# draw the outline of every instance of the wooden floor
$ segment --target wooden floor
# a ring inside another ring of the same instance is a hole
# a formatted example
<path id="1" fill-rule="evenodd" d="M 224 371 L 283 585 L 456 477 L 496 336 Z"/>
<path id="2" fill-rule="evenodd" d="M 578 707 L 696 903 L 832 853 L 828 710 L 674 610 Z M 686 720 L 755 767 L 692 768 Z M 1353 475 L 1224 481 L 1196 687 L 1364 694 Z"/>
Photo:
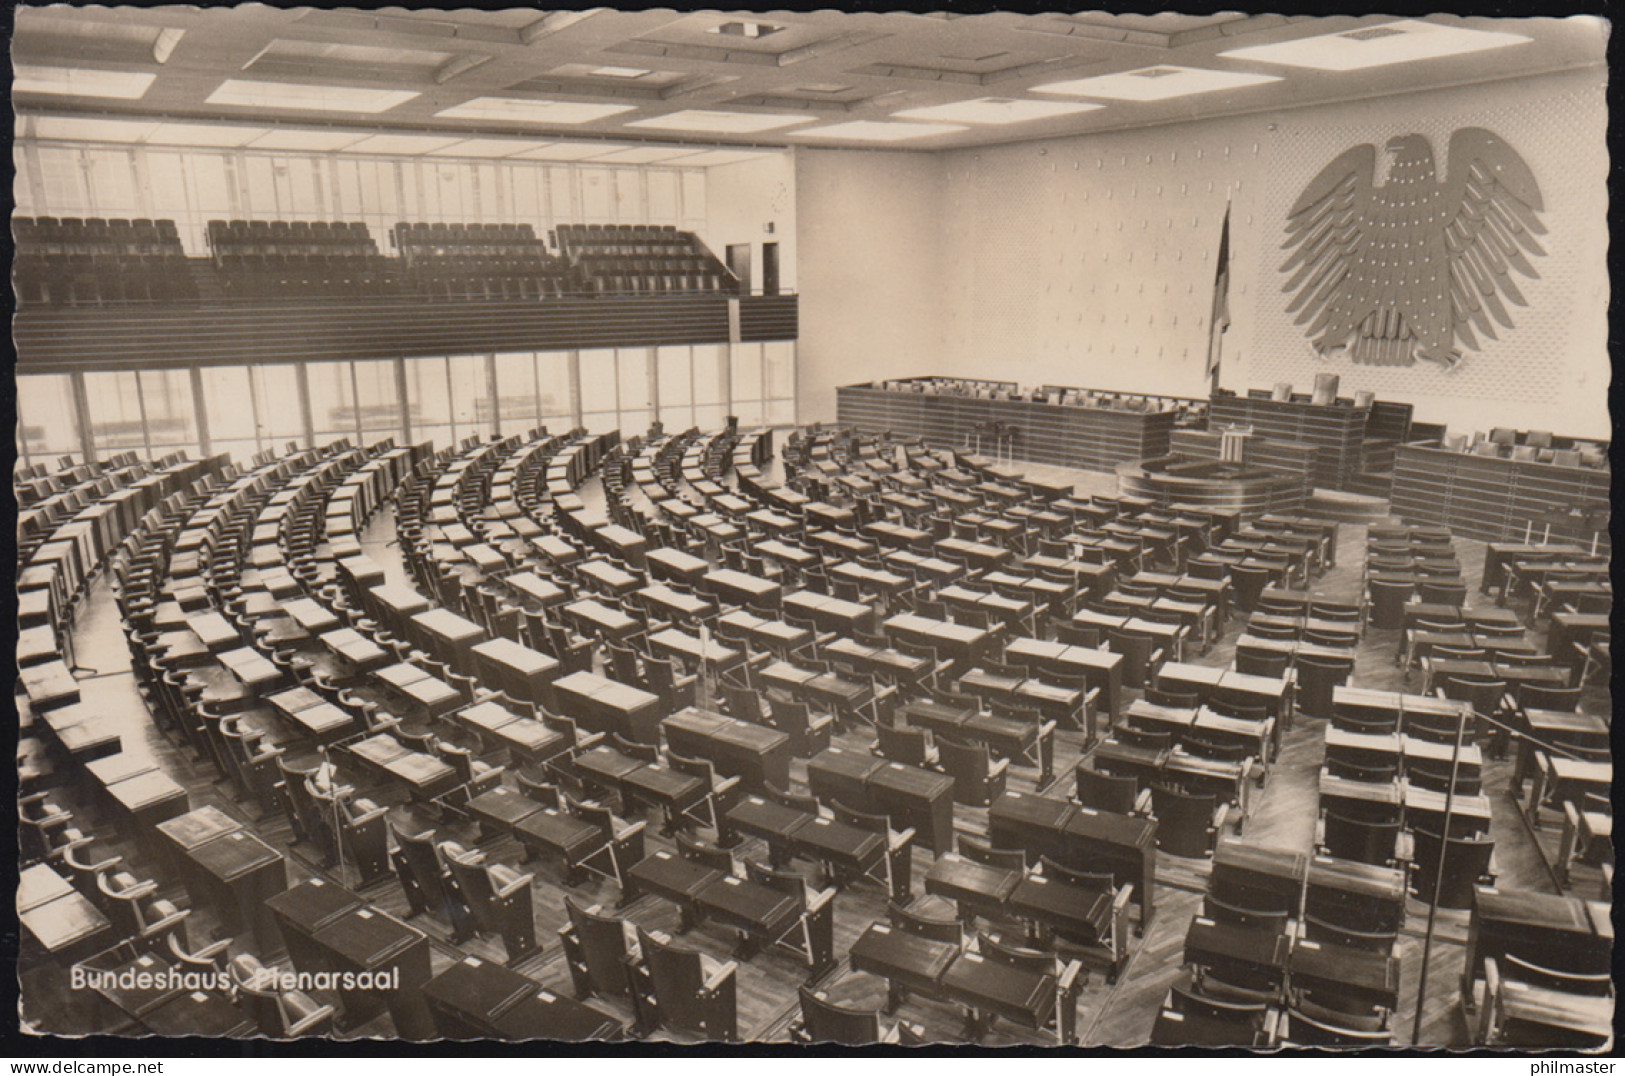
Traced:
<path id="1" fill-rule="evenodd" d="M 346 867 L 322 872 L 311 849 L 295 843 L 280 816 L 258 818 L 250 805 L 236 803 L 208 769 L 157 732 L 137 693 L 114 603 L 104 581 L 92 586 L 74 638 L 80 665 L 96 670 L 79 684 L 86 702 L 117 718 L 126 752 L 148 755 L 191 792 L 192 807 L 211 804 L 253 825 L 264 839 L 288 852 L 290 884 L 318 874 L 354 886 L 355 875 Z M 1085 1045 L 1130 1046 L 1145 1044 L 1166 989 L 1189 975 L 1181 965 L 1184 934 L 1206 884 L 1208 863 L 1159 854 L 1156 918 L 1115 985 L 1093 970 L 1079 1002 L 1079 1030 Z M 1288 734 L 1241 834 L 1262 845 L 1308 851 L 1312 846 L 1324 722 L 1302 718 Z M 1560 891 L 1548 862 L 1556 850 L 1556 826 L 1534 833 L 1505 793 L 1509 763 L 1486 762 L 1485 783 L 1492 800 L 1496 863 L 1502 886 L 1548 892 Z M 805 971 L 788 957 L 769 951 L 739 964 L 739 1027 L 745 1040 L 782 1041 L 798 1011 L 796 991 Z M 1465 914 L 1440 911 L 1418 1042 L 1430 1045 L 1463 1045 L 1469 1036 L 1456 991 L 1463 960 Z M 560 875 L 549 865 L 535 862 L 537 932 L 546 948 L 516 968 L 563 993 L 571 989 L 556 932 L 565 921 Z M 67 1034 L 111 1030 L 104 1014 L 52 983 L 24 978 L 23 1017 L 35 1029 Z M 1398 953 L 1404 963 L 1400 1007 L 1393 1022 L 1397 1040 L 1409 1044 L 1417 998 L 1426 907 L 1413 900 Z M 1408 676 L 1393 663 L 1398 633 L 1371 630 L 1360 646 L 1353 682 L 1378 689 L 1418 688 L 1416 673 Z M 885 915 L 885 895 L 871 886 L 843 889 L 835 902 L 836 950 L 843 953 L 868 924 Z M 1331 600 L 1357 598 L 1364 526 L 1344 525 L 1338 539 L 1343 562 L 1315 582 L 1314 591 Z M 411 922 L 431 937 L 435 973 L 469 952 L 501 963 L 505 958 L 499 941 L 482 937 L 454 947 L 445 923 L 421 915 Z M 911 999 L 898 1015 L 924 1026 L 932 1041 L 957 1041 L 962 1015 L 951 1006 Z M 364 533 L 363 545 L 395 582 L 407 582 L 387 509 Z M 843 962 L 822 980 L 833 994 L 855 1002 L 884 991 L 870 977 L 851 974 Z M 656 897 L 643 897 L 623 910 L 638 924 L 672 931 L 677 925 L 676 909 Z M 1112 476 L 1028 464 L 1030 474 L 1071 479 L 1082 493 L 1115 491 Z M 735 939 L 722 929 L 701 925 L 683 939 L 722 960 L 731 956 Z M 1060 733 L 1054 794 L 1070 792 L 1070 772 L 1081 751 L 1077 733 Z M 408 908 L 393 876 L 360 891 L 367 900 L 404 918 Z M 1235 618 L 1210 653 L 1187 657 L 1204 665 L 1228 666 L 1241 625 Z M 1484 546 L 1458 538 L 1456 546 L 1468 580 L 1480 578 Z M 105 821 L 95 830 L 98 843 L 121 850 L 138 870 L 142 860 Z M 515 843 L 503 838 L 480 846 L 492 860 L 516 864 L 523 856 Z M 571 888 L 576 899 L 614 904 L 616 887 L 605 882 Z M 982 1041 L 988 1045 L 1042 1041 L 1002 1022 Z M 200 908 L 189 923 L 194 945 L 213 939 L 218 924 Z M 956 807 L 957 826 L 969 832 L 985 833 L 986 811 Z M 351 1034 L 390 1037 L 394 1030 L 385 1014 Z M 1010 788 L 1033 790 L 1036 770 L 1012 766 Z M 1609 714 L 1607 690 L 1596 689 L 1584 699 L 1587 712 Z M 595 999 L 593 1004 L 629 1022 L 629 1006 Z M 168 895 L 185 905 L 185 891 L 172 880 L 159 877 Z M 1577 871 L 1574 881 L 1592 895 L 1597 877 Z M 930 855 L 915 851 L 916 877 L 929 868 Z M 842 741 L 866 749 L 869 738 L 847 733 Z M 792 767 L 797 782 L 805 777 L 804 762 Z M 76 816 L 86 817 L 90 805 L 74 803 Z M 591 503 L 596 494 L 591 481 L 583 491 Z M 746 844 L 745 855 L 761 855 L 762 849 Z M 652 837 L 652 850 L 669 844 Z M 457 834 L 471 844 L 477 833 Z"/>

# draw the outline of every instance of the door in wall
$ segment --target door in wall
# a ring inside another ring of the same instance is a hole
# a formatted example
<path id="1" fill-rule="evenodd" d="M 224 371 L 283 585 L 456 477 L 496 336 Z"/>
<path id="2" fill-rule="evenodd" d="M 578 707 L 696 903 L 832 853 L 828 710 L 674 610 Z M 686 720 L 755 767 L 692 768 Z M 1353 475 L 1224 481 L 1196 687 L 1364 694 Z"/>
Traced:
<path id="1" fill-rule="evenodd" d="M 731 244 L 726 246 L 726 256 L 728 267 L 740 281 L 739 289 L 742 294 L 749 294 L 752 280 L 751 265 L 751 244 Z"/>
<path id="2" fill-rule="evenodd" d="M 762 244 L 762 294 L 770 296 L 778 295 L 780 290 L 779 269 L 779 244 L 775 242 Z"/>

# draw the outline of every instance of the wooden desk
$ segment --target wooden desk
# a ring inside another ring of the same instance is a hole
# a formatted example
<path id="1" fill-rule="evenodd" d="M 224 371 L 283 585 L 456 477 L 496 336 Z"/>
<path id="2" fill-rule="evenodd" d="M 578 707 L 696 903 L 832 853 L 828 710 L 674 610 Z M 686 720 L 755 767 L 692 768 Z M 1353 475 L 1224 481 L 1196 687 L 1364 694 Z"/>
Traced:
<path id="1" fill-rule="evenodd" d="M 1130 884 L 1135 887 L 1135 898 L 1140 910 L 1138 933 L 1144 933 L 1154 915 L 1156 872 L 1156 822 L 1151 819 L 1080 806 L 1062 823 L 1063 854 L 1058 861 L 1064 866 L 1085 871 L 1097 871 L 1101 865 L 1107 865 L 1118 885 Z"/>
<path id="2" fill-rule="evenodd" d="M 1477 887 L 1469 921 L 1462 991 L 1464 1007 L 1472 1009 L 1475 982 L 1483 976 L 1486 956 L 1502 961 L 1509 952 L 1546 967 L 1588 968 L 1599 972 L 1609 969 L 1608 953 L 1612 932 L 1607 906 L 1573 897 L 1552 895 L 1533 891 Z"/>
<path id="3" fill-rule="evenodd" d="M 1309 867 L 1309 856 L 1305 853 L 1279 848 L 1261 847 L 1236 837 L 1221 837 L 1214 851 L 1211 891 L 1224 894 L 1224 900 L 1250 907 L 1286 910 L 1295 918 L 1299 909 Z"/>
<path id="4" fill-rule="evenodd" d="M 640 630 L 640 624 L 630 616 L 593 599 L 582 599 L 563 606 L 563 613 L 585 636 L 601 635 L 619 641 Z"/>
<path id="5" fill-rule="evenodd" d="M 873 609 L 862 603 L 840 599 L 809 590 L 798 590 L 784 596 L 782 601 L 785 614 L 812 621 L 818 628 L 850 636 L 859 632 L 868 631 L 874 616 Z"/>
<path id="6" fill-rule="evenodd" d="M 272 912 L 264 906 L 265 899 L 287 888 L 286 867 L 282 855 L 250 832 L 238 829 L 216 837 L 186 851 L 184 877 L 194 907 L 208 905 L 213 907 L 226 933 L 236 935 L 247 932 L 258 952 L 272 952 L 278 938 Z"/>
<path id="7" fill-rule="evenodd" d="M 787 735 L 776 730 L 712 712 L 691 707 L 665 719 L 661 724 L 670 748 L 679 755 L 710 759 L 720 774 L 739 777 L 747 787 L 760 789 L 766 779 L 781 788 L 789 787 L 790 759 L 790 741 Z"/>
<path id="8" fill-rule="evenodd" d="M 375 643 L 352 628 L 345 627 L 327 632 L 320 636 L 320 641 L 325 648 L 336 657 L 358 672 L 372 671 L 388 663 L 391 656 Z"/>
<path id="9" fill-rule="evenodd" d="M 583 726 L 592 731 L 615 732 L 634 742 L 658 744 L 660 722 L 663 716 L 661 699 L 655 694 L 582 670 L 554 681 L 553 689 L 560 706 Z"/>
<path id="10" fill-rule="evenodd" d="M 1034 669 L 1044 668 L 1069 676 L 1081 676 L 1091 688 L 1099 688 L 1104 698 L 1111 724 L 1115 724 L 1121 712 L 1122 700 L 1122 654 L 1029 638 L 1018 638 L 1011 641 L 1005 651 L 1006 662 L 1023 663 Z M 1089 734 L 1092 740 L 1095 731 L 1091 728 Z"/>
<path id="11" fill-rule="evenodd" d="M 570 596 L 568 592 L 551 581 L 529 571 L 514 573 L 504 577 L 501 582 L 515 593 L 522 603 L 531 604 L 547 609 L 568 601 Z"/>
<path id="12" fill-rule="evenodd" d="M 552 685 L 562 667 L 557 659 L 504 637 L 496 637 L 484 641 L 472 647 L 476 668 L 483 683 L 499 689 L 513 699 L 540 705 L 551 705 L 553 701 Z"/>
<path id="13" fill-rule="evenodd" d="M 888 636 L 918 645 L 933 647 L 938 653 L 952 658 L 955 662 L 967 665 L 980 659 L 988 642 L 988 632 L 984 629 L 921 617 L 911 614 L 900 614 L 888 618 L 883 625 Z"/>
<path id="14" fill-rule="evenodd" d="M 1293 945 L 1288 964 L 1288 972 L 1294 985 L 1334 995 L 1357 1004 L 1367 1004 L 1395 1011 L 1398 1006 L 1401 966 L 1398 957 L 1339 945 L 1325 945 L 1309 939 L 1300 939 Z"/>
<path id="15" fill-rule="evenodd" d="M 473 673 L 472 647 L 489 638 L 481 626 L 444 608 L 436 608 L 414 615 L 410 621 L 415 635 L 424 649 L 444 664 L 465 673 Z"/>
<path id="16" fill-rule="evenodd" d="M 709 565 L 704 559 L 681 550 L 663 547 L 649 550 L 646 557 L 651 577 L 680 582 L 692 586 L 697 585 L 709 569 Z"/>
<path id="17" fill-rule="evenodd" d="M 772 606 L 779 603 L 782 593 L 782 587 L 775 582 L 732 569 L 715 569 L 705 574 L 699 585 L 701 589 L 723 601 L 736 605 Z"/>
<path id="18" fill-rule="evenodd" d="M 1338 922 L 1359 922 L 1362 929 L 1374 931 L 1398 930 L 1404 922 L 1406 903 L 1406 876 L 1403 870 L 1315 854 L 1309 861 L 1304 906 L 1307 913 L 1323 918 L 1335 917 Z"/>
<path id="19" fill-rule="evenodd" d="M 314 940 L 317 932 L 349 912 L 363 906 L 359 898 L 346 889 L 319 878 L 311 878 L 270 897 L 266 901 L 291 961 L 297 970 L 314 973 L 327 968 L 324 951 Z"/>
<path id="20" fill-rule="evenodd" d="M 638 576 L 623 570 L 607 561 L 600 559 L 592 559 L 576 566 L 576 571 L 596 588 L 612 596 L 621 596 L 634 590 L 643 582 Z"/>

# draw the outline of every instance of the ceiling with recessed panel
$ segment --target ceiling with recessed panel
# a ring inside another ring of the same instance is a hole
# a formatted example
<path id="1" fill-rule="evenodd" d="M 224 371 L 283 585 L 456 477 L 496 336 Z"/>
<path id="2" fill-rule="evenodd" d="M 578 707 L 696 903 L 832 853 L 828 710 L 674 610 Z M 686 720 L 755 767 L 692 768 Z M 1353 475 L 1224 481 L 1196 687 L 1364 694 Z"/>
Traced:
<path id="1" fill-rule="evenodd" d="M 902 13 L 463 10 L 248 7 L 18 8 L 12 52 L 18 137 L 466 157 L 612 161 L 703 167 L 740 159 L 753 148 L 811 145 L 937 150 L 1057 137 L 1291 108 L 1545 73 L 1605 62 L 1601 20 L 1313 17 L 1224 13 L 1210 15 L 1014 14 L 959 15 Z"/>

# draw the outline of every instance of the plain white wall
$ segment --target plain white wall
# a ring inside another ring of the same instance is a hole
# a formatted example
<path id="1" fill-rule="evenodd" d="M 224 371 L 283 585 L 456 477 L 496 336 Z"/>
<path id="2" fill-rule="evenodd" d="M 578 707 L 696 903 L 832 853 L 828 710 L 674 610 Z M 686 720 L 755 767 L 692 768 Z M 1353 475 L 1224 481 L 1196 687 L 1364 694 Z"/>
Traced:
<path id="1" fill-rule="evenodd" d="M 943 368 L 941 260 L 944 252 L 941 201 L 943 168 L 937 155 L 886 151 L 796 149 L 797 263 L 801 296 L 797 372 L 800 422 L 829 421 L 835 418 L 835 387 L 879 378 L 927 374 Z"/>
<path id="2" fill-rule="evenodd" d="M 704 236 L 716 256 L 725 260 L 726 245 L 748 243 L 752 248 L 752 290 L 760 290 L 762 283 L 761 243 L 779 243 L 781 291 L 796 291 L 796 269 L 798 204 L 793 155 L 788 151 L 748 161 L 706 169 L 707 229 Z M 771 221 L 775 232 L 767 234 L 763 227 Z"/>
<path id="3" fill-rule="evenodd" d="M 1416 416 L 1463 432 L 1499 425 L 1608 437 L 1605 72 L 1595 67 L 1550 76 L 1217 121 L 1202 121 L 1096 136 L 918 155 L 801 151 L 802 407 L 844 382 L 934 373 L 1204 397 L 1216 258 L 1226 203 L 1231 204 L 1231 328 L 1227 334 L 1220 383 L 1238 391 L 1286 380 L 1306 389 L 1317 372 L 1338 372 L 1343 395 L 1364 389 L 1416 405 Z M 1545 256 L 1533 260 L 1539 279 L 1514 278 L 1529 306 L 1509 307 L 1516 327 L 1472 351 L 1449 373 L 1430 365 L 1375 367 L 1318 358 L 1289 314 L 1280 271 L 1285 213 L 1310 179 L 1348 146 L 1415 132 L 1430 138 L 1441 178 L 1448 174 L 1448 136 L 1462 126 L 1483 126 L 1497 133 L 1529 163 L 1544 194 Z M 928 234 L 897 230 L 905 221 Z"/>

